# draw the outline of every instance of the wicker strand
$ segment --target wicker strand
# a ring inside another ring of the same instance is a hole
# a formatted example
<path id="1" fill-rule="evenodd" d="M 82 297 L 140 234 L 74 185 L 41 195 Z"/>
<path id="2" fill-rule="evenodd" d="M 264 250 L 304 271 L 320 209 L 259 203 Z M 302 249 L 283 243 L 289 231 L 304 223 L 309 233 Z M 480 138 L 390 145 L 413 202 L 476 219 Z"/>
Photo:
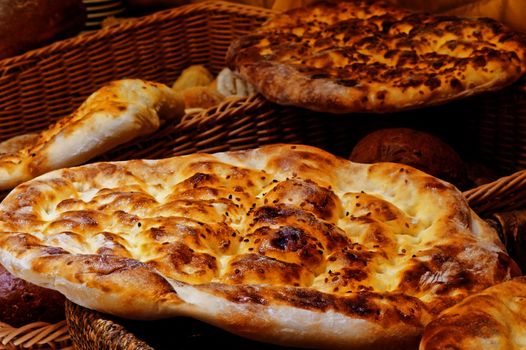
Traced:
<path id="1" fill-rule="evenodd" d="M 479 213 L 484 213 L 490 211 L 495 212 L 501 210 L 512 210 L 526 207 L 526 170 L 522 170 L 509 176 L 503 177 L 495 181 L 464 192 L 464 195 L 473 209 Z"/>
<path id="2" fill-rule="evenodd" d="M 45 348 L 58 349 L 65 349 L 70 346 L 69 341 L 70 340 L 66 321 L 62 321 L 55 324 L 51 324 L 43 322 L 36 322 L 17 328 L 11 326 L 5 323 L 0 322 L 0 349 L 15 349 L 39 347 L 46 344 Z"/>

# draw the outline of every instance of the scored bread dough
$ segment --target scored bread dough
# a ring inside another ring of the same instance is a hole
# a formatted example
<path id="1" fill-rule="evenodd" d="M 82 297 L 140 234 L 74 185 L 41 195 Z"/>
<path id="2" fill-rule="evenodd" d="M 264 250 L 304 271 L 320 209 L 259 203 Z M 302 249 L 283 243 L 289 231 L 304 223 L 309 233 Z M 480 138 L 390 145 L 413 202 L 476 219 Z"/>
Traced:
<path id="1" fill-rule="evenodd" d="M 285 345 L 337 349 L 416 348 L 423 328 L 439 312 L 468 296 L 517 274 L 516 266 L 505 252 L 496 232 L 470 209 L 462 195 L 454 186 L 410 167 L 394 163 L 360 164 L 336 157 L 317 148 L 297 145 L 274 145 L 251 150 L 210 154 L 197 154 L 164 159 L 98 163 L 51 172 L 20 185 L 0 204 L 0 262 L 14 274 L 36 284 L 58 290 L 79 305 L 128 318 L 153 319 L 177 316 L 194 317 L 248 338 Z"/>
<path id="2" fill-rule="evenodd" d="M 158 129 L 162 120 L 166 120 L 181 117 L 184 112 L 183 100 L 172 90 L 163 84 L 133 79 L 126 79 L 111 82 L 94 93 L 72 114 L 59 120 L 38 134 L 21 135 L 0 144 L 0 190 L 12 188 L 22 182 L 52 170 L 80 164 L 117 146 L 140 136 L 147 135 Z"/>

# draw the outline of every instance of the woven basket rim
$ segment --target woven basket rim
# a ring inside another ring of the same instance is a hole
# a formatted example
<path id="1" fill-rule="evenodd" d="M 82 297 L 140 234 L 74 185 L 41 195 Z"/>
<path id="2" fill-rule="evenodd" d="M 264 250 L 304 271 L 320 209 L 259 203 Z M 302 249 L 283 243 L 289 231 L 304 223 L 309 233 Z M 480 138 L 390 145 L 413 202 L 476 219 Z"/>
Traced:
<path id="1" fill-rule="evenodd" d="M 124 22 L 98 30 L 90 32 L 82 33 L 74 37 L 58 41 L 46 46 L 28 51 L 22 54 L 0 60 L 0 76 L 7 74 L 11 69 L 15 69 L 21 65 L 25 65 L 33 59 L 42 57 L 52 53 L 66 51 L 70 48 L 85 44 L 136 28 L 147 27 L 153 23 L 168 21 L 181 16 L 203 11 L 223 11 L 255 17 L 264 18 L 268 18 L 278 12 L 260 7 L 216 0 L 190 4 L 156 12 L 152 14 L 135 18 L 129 18 Z"/>

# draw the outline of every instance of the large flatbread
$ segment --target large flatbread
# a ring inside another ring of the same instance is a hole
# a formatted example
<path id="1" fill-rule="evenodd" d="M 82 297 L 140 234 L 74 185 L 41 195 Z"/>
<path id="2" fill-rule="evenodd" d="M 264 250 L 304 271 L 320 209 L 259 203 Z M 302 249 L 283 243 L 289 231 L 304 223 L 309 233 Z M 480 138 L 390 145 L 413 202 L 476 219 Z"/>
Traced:
<path id="1" fill-rule="evenodd" d="M 150 134 L 159 128 L 162 121 L 179 117 L 184 113 L 183 101 L 173 90 L 163 84 L 134 79 L 124 79 L 111 82 L 102 87 L 91 95 L 87 99 L 77 110 L 70 115 L 60 119 L 49 127 L 38 134 L 21 135 L 0 144 L 0 189 L 10 189 L 23 182 L 49 171 L 80 164 L 117 146 L 138 137 Z"/>
<path id="2" fill-rule="evenodd" d="M 438 104 L 483 92 L 497 90 L 513 82 L 526 72 L 526 39 L 491 19 L 475 19 L 417 14 L 394 7 L 382 1 L 362 0 L 320 2 L 319 3 L 280 14 L 266 22 L 260 29 L 241 38 L 231 45 L 227 59 L 230 68 L 236 71 L 268 99 L 277 103 L 336 113 L 365 112 L 388 112 Z"/>
<path id="3" fill-rule="evenodd" d="M 436 314 L 469 295 L 516 275 L 515 264 L 506 254 L 495 232 L 470 209 L 459 191 L 451 185 L 407 166 L 392 163 L 356 164 L 309 146 L 274 145 L 246 151 L 191 155 L 159 160 L 138 160 L 114 163 L 101 163 L 51 172 L 16 187 L 0 205 L 0 261 L 11 272 L 36 284 L 56 289 L 80 305 L 128 318 L 153 319 L 182 315 L 194 317 L 249 338 L 280 344 L 324 348 L 354 348 L 359 349 L 416 347 L 423 328 Z"/>

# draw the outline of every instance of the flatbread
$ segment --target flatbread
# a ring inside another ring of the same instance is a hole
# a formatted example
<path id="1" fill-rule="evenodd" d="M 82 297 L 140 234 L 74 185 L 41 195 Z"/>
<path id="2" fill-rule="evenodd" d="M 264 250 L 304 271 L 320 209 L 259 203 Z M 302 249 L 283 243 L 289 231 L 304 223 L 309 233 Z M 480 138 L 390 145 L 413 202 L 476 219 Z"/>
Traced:
<path id="1" fill-rule="evenodd" d="M 524 312 L 526 305 L 526 277 L 520 277 L 509 281 L 505 282 L 489 288 L 475 295 L 469 297 L 460 303 L 446 310 L 435 320 L 426 327 L 420 348 L 420 350 L 439 350 L 451 349 L 474 350 L 484 349 L 501 350 L 517 350 L 524 349 L 526 345 L 526 316 Z"/>
<path id="2" fill-rule="evenodd" d="M 526 70 L 526 39 L 491 19 L 475 19 L 418 14 L 397 8 L 381 1 L 354 0 L 324 2 L 292 10 L 269 20 L 258 30 L 239 39 L 232 44 L 227 55 L 227 63 L 268 99 L 279 104 L 293 105 L 319 111 L 338 113 L 365 112 L 390 112 L 439 104 L 483 92 L 497 90 L 516 81 Z"/>
<path id="3" fill-rule="evenodd" d="M 12 188 L 22 182 L 49 171 L 70 166 L 78 165 L 117 146 L 140 136 L 147 135 L 158 129 L 162 121 L 183 116 L 184 108 L 182 100 L 173 90 L 162 84 L 133 79 L 125 79 L 108 83 L 90 96 L 77 110 L 70 115 L 61 119 L 39 134 L 21 135 L 0 144 L 0 190 Z"/>
<path id="4" fill-rule="evenodd" d="M 463 196 L 454 186 L 404 165 L 383 163 L 369 165 L 353 163 L 312 147 L 293 145 L 272 145 L 253 150 L 213 154 L 197 154 L 159 160 L 137 160 L 113 163 L 100 163 L 51 172 L 16 187 L 0 205 L 0 262 L 14 274 L 37 284 L 58 290 L 80 305 L 127 318 L 155 319 L 180 315 L 194 317 L 248 338 L 285 345 L 324 348 L 416 348 L 423 328 L 438 313 L 469 295 L 517 275 L 515 264 L 506 254 L 494 230 L 469 209 Z"/>

